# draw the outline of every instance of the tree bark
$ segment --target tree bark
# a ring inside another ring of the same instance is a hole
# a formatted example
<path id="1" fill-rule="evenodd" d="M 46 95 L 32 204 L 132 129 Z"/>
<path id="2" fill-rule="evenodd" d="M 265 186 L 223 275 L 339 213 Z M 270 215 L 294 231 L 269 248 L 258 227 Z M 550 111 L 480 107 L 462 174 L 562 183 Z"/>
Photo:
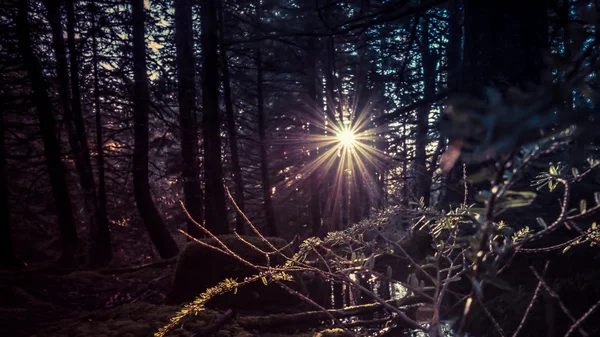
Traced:
<path id="1" fill-rule="evenodd" d="M 148 164 L 149 136 L 148 121 L 149 99 L 150 101 L 147 80 L 146 53 L 144 23 L 145 19 L 144 6 L 144 0 L 132 0 L 133 30 L 133 57 L 134 91 L 133 101 L 134 105 L 134 142 L 133 165 L 133 175 L 134 195 L 138 210 L 151 239 L 162 258 L 169 258 L 178 254 L 178 246 L 167 229 L 157 208 L 152 198 L 150 189 Z"/>
<path id="2" fill-rule="evenodd" d="M 414 173 L 416 177 L 416 181 L 414 194 L 418 198 L 423 198 L 425 206 L 429 206 L 431 191 L 431 183 L 432 179 L 427 168 L 427 154 L 426 149 L 429 142 L 428 132 L 429 126 L 430 105 L 423 105 L 417 112 L 417 120 L 415 140 L 415 152 Z M 422 27 L 420 49 L 422 62 L 424 93 L 424 101 L 432 100 L 435 95 L 435 73 L 436 59 L 430 47 L 429 30 L 429 22 L 422 19 L 421 26 Z"/>
<path id="3" fill-rule="evenodd" d="M 5 128 L 3 114 L 0 114 L 0 269 L 11 269 L 18 266 L 18 260 L 15 254 L 13 245 L 9 200 L 9 194 L 7 172 L 7 157 L 4 145 L 4 140 Z"/>
<path id="4" fill-rule="evenodd" d="M 57 73 L 59 81 L 59 92 L 62 102 L 64 118 L 66 123 L 69 136 L 69 141 L 75 160 L 76 167 L 84 196 L 84 205 L 86 216 L 86 222 L 90 229 L 90 249 L 88 255 L 89 263 L 94 266 L 102 265 L 110 260 L 110 242 L 98 242 L 99 239 L 109 240 L 108 223 L 107 219 L 99 219 L 99 214 L 97 208 L 98 203 L 90 157 L 81 108 L 81 95 L 79 89 L 79 69 L 75 44 L 75 21 L 73 4 L 72 0 L 67 0 L 67 31 L 69 54 L 70 58 L 71 86 L 69 82 L 69 70 L 67 66 L 67 60 L 60 11 L 60 2 L 46 1 L 46 5 L 53 38 L 53 47 L 56 55 Z M 100 222 L 105 226 L 100 235 Z M 69 87 L 72 92 L 72 99 Z"/>
<path id="5" fill-rule="evenodd" d="M 184 195 L 185 205 L 191 217 L 198 223 L 202 224 L 204 220 L 201 180 L 200 180 L 197 129 L 197 120 L 195 112 L 195 72 L 194 41 L 192 21 L 192 5 L 191 0 L 175 0 L 175 33 L 179 110 L 179 123 L 181 139 L 181 147 L 183 162 L 183 169 L 182 176 L 184 184 Z M 190 235 L 197 238 L 203 237 L 205 233 L 189 218 L 187 224 L 187 230 Z"/>
<path id="6" fill-rule="evenodd" d="M 318 94 L 319 88 L 318 84 L 319 78 L 317 72 L 317 56 L 317 48 L 315 38 L 311 38 L 308 42 L 308 56 L 307 60 L 308 66 L 307 76 L 308 98 L 308 103 L 309 115 L 311 119 L 311 123 L 310 134 L 316 137 L 322 132 L 317 126 L 324 118 L 322 107 L 322 100 L 320 100 L 321 95 Z M 310 202 L 309 206 L 311 218 L 311 230 L 313 236 L 319 236 L 321 233 L 322 219 L 320 193 L 320 187 L 321 183 L 318 174 L 315 169 L 310 178 Z M 319 150 L 316 148 L 311 151 L 312 161 L 319 157 Z"/>
<path id="7" fill-rule="evenodd" d="M 70 265 L 75 265 L 75 254 L 78 247 L 79 241 L 72 212 L 72 205 L 65 177 L 66 171 L 61 159 L 60 144 L 56 136 L 56 129 L 47 87 L 42 68 L 34 53 L 30 35 L 30 26 L 28 18 L 28 1 L 18 1 L 17 27 L 19 48 L 28 74 L 30 79 L 33 93 L 32 99 L 37 111 L 40 124 L 40 131 L 44 145 L 44 154 L 57 211 L 58 221 L 62 244 L 62 254 L 59 263 Z"/>
<path id="8" fill-rule="evenodd" d="M 102 134 L 103 130 L 101 111 L 101 107 L 99 79 L 98 65 L 99 65 L 96 33 L 97 29 L 96 22 L 96 6 L 94 0 L 91 5 L 92 43 L 92 51 L 93 73 L 94 77 L 93 84 L 94 106 L 95 112 L 96 142 L 98 177 L 98 206 L 97 204 L 98 232 L 97 242 L 99 250 L 98 256 L 107 260 L 112 259 L 111 243 L 107 206 L 104 157 L 103 136 Z"/>
<path id="9" fill-rule="evenodd" d="M 514 0 L 491 0 L 483 2 L 474 0 L 464 0 L 465 35 L 464 46 L 464 62 L 462 80 L 462 91 L 471 95 L 483 97 L 485 87 L 494 87 L 502 92 L 511 87 L 526 89 L 530 85 L 539 85 L 544 67 L 544 57 L 548 44 L 548 23 L 547 18 L 548 2 L 543 0 L 534 0 L 524 7 L 522 1 Z M 469 186 L 468 203 L 472 202 L 475 197 L 475 191 L 489 186 L 481 184 Z M 472 174 L 480 170 L 486 163 L 471 165 L 467 165 L 467 175 Z"/>
<path id="10" fill-rule="evenodd" d="M 260 45 L 257 45 L 256 50 L 257 82 L 257 105 L 260 159 L 261 165 L 261 175 L 263 194 L 264 209 L 266 220 L 266 225 L 270 235 L 273 236 L 278 236 L 277 229 L 275 222 L 274 213 L 271 196 L 271 188 L 268 164 L 268 156 L 266 134 L 266 126 L 264 106 L 263 81 L 262 61 Z"/>
<path id="11" fill-rule="evenodd" d="M 217 13 L 217 0 L 206 0 L 202 2 L 201 9 L 202 48 L 203 56 L 203 123 L 205 184 L 205 206 L 206 212 L 205 216 L 207 229 L 217 235 L 229 233 L 228 221 L 223 180 L 221 153 L 219 106 L 219 85 L 217 45 L 218 40 Z"/>
<path id="12" fill-rule="evenodd" d="M 448 81 L 447 88 L 456 91 L 461 91 L 462 87 L 462 46 L 462 24 L 461 24 L 463 13 L 460 9 L 460 4 L 461 0 L 453 0 L 447 3 L 449 14 L 449 42 L 446 49 L 447 54 L 448 64 L 446 69 Z M 458 161 L 444 177 L 444 188 L 440 197 L 438 205 L 443 208 L 447 209 L 462 203 L 464 196 L 464 186 L 461 182 L 463 175 L 463 168 L 462 161 Z"/>
<path id="13" fill-rule="evenodd" d="M 238 148 L 238 139 L 230 82 L 230 78 L 227 54 L 227 50 L 223 42 L 225 37 L 224 34 L 224 15 L 222 6 L 221 4 L 219 9 L 220 15 L 220 25 L 219 23 L 221 41 L 220 48 L 220 52 L 222 71 L 222 78 L 227 124 L 231 157 L 232 171 L 235 188 L 235 192 L 234 199 L 239 209 L 243 212 L 245 211 L 244 182 L 241 170 Z M 239 212 L 236 216 L 236 232 L 239 234 L 245 234 L 245 221 L 243 216 Z"/>

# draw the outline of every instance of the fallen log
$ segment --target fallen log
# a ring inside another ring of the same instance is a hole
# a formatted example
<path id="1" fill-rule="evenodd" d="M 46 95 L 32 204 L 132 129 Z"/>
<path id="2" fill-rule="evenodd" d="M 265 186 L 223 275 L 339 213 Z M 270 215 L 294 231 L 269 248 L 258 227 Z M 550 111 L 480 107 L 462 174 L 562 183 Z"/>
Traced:
<path id="1" fill-rule="evenodd" d="M 353 306 L 342 309 L 332 309 L 325 311 L 312 311 L 290 314 L 274 314 L 262 316 L 254 316 L 238 317 L 236 320 L 239 325 L 246 329 L 258 329 L 263 330 L 266 328 L 274 328 L 286 325 L 294 326 L 304 323 L 330 319 L 330 314 L 336 318 L 342 318 L 372 313 L 376 312 L 383 309 L 383 304 L 377 303 L 370 303 L 361 305 Z M 386 303 L 400 307 L 408 306 L 425 303 L 421 297 L 416 296 L 412 296 L 398 300 L 388 300 Z"/>

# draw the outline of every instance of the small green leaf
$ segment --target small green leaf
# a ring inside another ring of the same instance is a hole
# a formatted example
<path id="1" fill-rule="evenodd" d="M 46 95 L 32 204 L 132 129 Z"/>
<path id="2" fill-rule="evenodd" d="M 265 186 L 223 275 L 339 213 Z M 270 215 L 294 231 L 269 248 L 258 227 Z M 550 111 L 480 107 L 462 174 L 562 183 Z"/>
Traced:
<path id="1" fill-rule="evenodd" d="M 597 228 L 597 226 L 596 222 L 593 222 L 591 226 L 591 228 L 594 232 Z"/>
<path id="2" fill-rule="evenodd" d="M 267 286 L 268 284 L 266 277 L 263 276 L 261 279 L 264 285 Z"/>
<path id="3" fill-rule="evenodd" d="M 565 247 L 562 252 L 563 254 L 567 252 L 567 251 L 573 246 L 569 245 Z"/>
<path id="4" fill-rule="evenodd" d="M 600 192 L 594 192 L 594 200 L 595 198 L 596 205 L 600 205 Z"/>
<path id="5" fill-rule="evenodd" d="M 237 286 L 235 289 L 234 287 L 234 291 L 233 294 L 236 295 L 238 291 L 238 290 Z"/>
<path id="6" fill-rule="evenodd" d="M 556 167 L 551 163 L 549 168 L 549 172 L 550 174 L 555 176 L 558 175 L 558 172 Z"/>
<path id="7" fill-rule="evenodd" d="M 580 203 L 580 213 L 582 214 L 586 212 L 587 208 L 587 204 L 586 200 L 581 200 Z"/>
<path id="8" fill-rule="evenodd" d="M 577 168 L 573 167 L 572 170 L 572 174 L 576 179 L 579 175 L 579 172 Z"/>

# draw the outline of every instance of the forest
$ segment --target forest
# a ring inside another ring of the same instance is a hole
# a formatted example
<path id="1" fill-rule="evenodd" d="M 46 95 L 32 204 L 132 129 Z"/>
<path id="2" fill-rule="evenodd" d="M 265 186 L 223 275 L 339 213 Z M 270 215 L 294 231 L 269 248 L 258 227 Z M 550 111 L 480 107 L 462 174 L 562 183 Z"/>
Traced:
<path id="1" fill-rule="evenodd" d="M 0 0 L 0 335 L 11 337 L 155 337 L 172 336 L 265 337 L 404 336 L 437 337 L 600 337 L 600 114 L 596 111 L 600 88 L 600 2 L 591 0 Z"/>

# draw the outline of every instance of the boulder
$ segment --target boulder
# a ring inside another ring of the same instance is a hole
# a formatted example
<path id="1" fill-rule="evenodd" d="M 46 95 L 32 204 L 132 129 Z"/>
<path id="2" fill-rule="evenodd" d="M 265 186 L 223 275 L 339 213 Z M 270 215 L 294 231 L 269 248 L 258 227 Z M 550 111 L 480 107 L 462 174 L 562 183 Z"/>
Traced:
<path id="1" fill-rule="evenodd" d="M 207 289 L 216 285 L 228 277 L 240 282 L 250 276 L 256 275 L 258 271 L 244 264 L 235 258 L 203 245 L 196 242 L 189 242 L 179 255 L 172 290 L 167 301 L 171 304 L 179 304 L 192 301 Z M 210 300 L 207 306 L 215 308 L 254 309 L 266 310 L 270 307 L 282 306 L 287 307 L 298 303 L 297 297 L 293 296 L 276 284 L 265 284 L 259 281 L 237 289 L 237 293 L 230 292 Z M 218 238 L 240 257 L 256 265 L 267 266 L 267 257 L 233 235 L 225 235 Z M 267 243 L 257 237 L 244 236 L 244 239 L 260 249 L 267 252 L 272 250 Z M 271 266 L 282 265 L 287 260 L 278 254 L 272 254 L 269 262 Z M 287 242 L 280 238 L 266 238 L 277 249 L 287 246 Z M 283 253 L 288 257 L 292 257 L 292 251 L 286 248 Z M 216 245 L 213 239 L 201 239 L 211 245 Z M 288 286 L 295 287 L 293 282 L 286 282 Z"/>

